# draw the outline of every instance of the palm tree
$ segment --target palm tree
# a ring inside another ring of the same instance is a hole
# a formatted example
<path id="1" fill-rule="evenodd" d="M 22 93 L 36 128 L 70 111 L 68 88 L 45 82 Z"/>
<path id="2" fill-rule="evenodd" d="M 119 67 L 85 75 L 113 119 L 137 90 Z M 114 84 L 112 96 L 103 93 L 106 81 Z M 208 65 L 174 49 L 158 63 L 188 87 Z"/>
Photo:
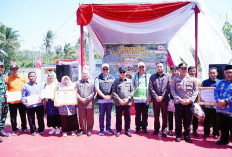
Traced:
<path id="1" fill-rule="evenodd" d="M 46 52 L 50 52 L 51 48 L 52 48 L 52 44 L 55 36 L 55 34 L 53 34 L 53 33 L 50 29 L 46 34 L 44 41 L 44 44 L 43 45 L 45 46 Z"/>
<path id="2" fill-rule="evenodd" d="M 71 45 L 69 42 L 67 45 L 67 42 L 64 46 L 64 50 L 63 51 L 64 55 L 64 59 L 76 59 L 77 55 L 75 50 Z"/>
<path id="3" fill-rule="evenodd" d="M 6 25 L 2 25 L 4 24 L 0 25 L 0 55 L 2 56 L 3 60 L 4 61 L 6 57 L 6 67 L 8 68 L 10 65 L 10 61 L 13 60 L 14 60 L 14 53 L 17 52 L 20 46 L 19 40 L 18 39 L 19 35 L 18 34 L 17 35 L 18 31 L 15 31 L 11 28 L 5 26 Z"/>

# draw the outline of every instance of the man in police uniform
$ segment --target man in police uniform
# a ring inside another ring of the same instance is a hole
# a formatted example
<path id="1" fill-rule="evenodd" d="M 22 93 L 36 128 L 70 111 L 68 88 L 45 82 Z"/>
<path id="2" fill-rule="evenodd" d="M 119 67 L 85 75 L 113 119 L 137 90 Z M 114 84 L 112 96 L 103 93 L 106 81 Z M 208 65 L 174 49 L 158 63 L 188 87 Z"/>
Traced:
<path id="1" fill-rule="evenodd" d="M 113 131 L 111 128 L 111 114 L 113 102 L 112 97 L 113 97 L 112 92 L 112 88 L 114 81 L 115 80 L 113 76 L 109 75 L 109 64 L 105 63 L 102 66 L 102 72 L 95 80 L 95 89 L 97 93 L 97 100 L 99 107 L 99 124 L 100 128 L 99 135 L 102 136 L 104 135 L 104 116 L 106 113 L 106 132 L 111 135 L 115 133 Z"/>
<path id="2" fill-rule="evenodd" d="M 119 78 L 114 81 L 112 92 L 115 101 L 116 111 L 116 128 L 117 134 L 116 132 L 116 137 L 119 137 L 121 133 L 122 127 L 122 112 L 124 112 L 125 128 L 125 134 L 130 137 L 133 135 L 130 132 L 131 115 L 130 114 L 131 98 L 133 97 L 134 93 L 134 88 L 132 83 L 130 79 L 126 78 L 126 67 L 120 67 L 119 70 Z"/>
<path id="3" fill-rule="evenodd" d="M 184 63 L 180 63 L 178 67 L 179 67 L 180 76 L 174 77 L 171 81 L 171 93 L 174 98 L 175 108 L 175 116 L 176 138 L 176 142 L 180 142 L 181 140 L 182 126 L 182 122 L 183 120 L 184 130 L 184 140 L 189 143 L 193 143 L 190 137 L 190 127 L 193 114 L 194 105 L 193 104 L 198 94 L 198 85 L 196 79 L 187 75 L 187 64 Z"/>
<path id="4" fill-rule="evenodd" d="M 217 144 L 220 145 L 225 145 L 229 143 L 229 131 L 232 127 L 232 65 L 229 65 L 225 66 L 224 74 L 226 79 L 221 80 L 217 85 L 215 89 L 214 94 L 215 99 L 217 102 L 217 106 L 216 108 L 218 123 L 221 130 L 221 136 L 219 141 L 217 141 Z"/>
<path id="5" fill-rule="evenodd" d="M 10 136 L 4 131 L 5 122 L 8 110 L 8 105 L 6 101 L 6 85 L 5 80 L 3 76 L 4 66 L 4 65 L 0 60 L 0 136 L 6 137 Z M 0 137 L 0 142 L 4 141 L 1 138 Z"/>

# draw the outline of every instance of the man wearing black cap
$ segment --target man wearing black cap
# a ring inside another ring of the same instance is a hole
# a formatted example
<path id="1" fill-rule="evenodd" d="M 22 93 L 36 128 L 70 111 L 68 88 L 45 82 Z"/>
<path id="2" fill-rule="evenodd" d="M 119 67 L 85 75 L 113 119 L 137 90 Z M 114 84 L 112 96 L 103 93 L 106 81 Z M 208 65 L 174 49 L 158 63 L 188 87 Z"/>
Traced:
<path id="1" fill-rule="evenodd" d="M 122 127 L 122 113 L 124 110 L 125 128 L 125 134 L 130 137 L 133 135 L 130 132 L 130 127 L 131 119 L 130 114 L 131 98 L 133 97 L 134 93 L 134 88 L 132 83 L 130 79 L 126 78 L 126 68 L 124 67 L 120 67 L 119 70 L 119 78 L 115 80 L 113 85 L 112 92 L 115 101 L 116 109 L 116 128 L 117 134 L 116 132 L 116 137 L 119 137 L 121 133 Z"/>
<path id="2" fill-rule="evenodd" d="M 12 99 L 9 101 L 9 105 L 11 124 L 13 133 L 12 134 L 13 136 L 17 136 L 18 134 L 19 129 L 17 127 L 17 110 L 19 110 L 19 112 L 21 120 L 21 128 L 23 133 L 28 133 L 27 129 L 26 114 L 26 108 L 22 103 L 21 96 L 21 92 L 23 85 L 27 83 L 27 81 L 26 77 L 23 76 L 18 73 L 18 71 L 19 67 L 16 65 L 12 65 L 10 68 L 11 72 L 11 76 L 10 74 L 6 79 L 7 85 L 7 90 L 9 94 L 7 97 L 7 99 Z"/>
<path id="3" fill-rule="evenodd" d="M 168 133 L 171 137 L 173 135 L 173 131 L 172 133 L 173 127 L 173 109 L 172 111 L 170 110 L 169 109 L 171 107 L 168 107 L 168 127 L 169 129 Z M 172 79 L 178 75 L 178 67 L 174 65 L 170 68 L 171 72 L 171 79 Z M 171 93 L 170 94 L 170 98 L 169 105 L 174 105 L 174 99 Z"/>
<path id="4" fill-rule="evenodd" d="M 183 63 L 182 63 L 178 65 L 178 70 L 179 68 L 180 75 L 176 77 L 171 80 L 171 93 L 174 98 L 175 108 L 175 122 L 176 142 L 180 142 L 181 141 L 182 127 L 182 122 L 183 120 L 184 130 L 184 138 L 186 142 L 191 143 L 192 143 L 192 141 L 190 137 L 190 127 L 193 114 L 194 105 L 193 104 L 198 94 L 198 85 L 196 79 L 187 75 L 187 64 Z"/>
<path id="5" fill-rule="evenodd" d="M 226 79 L 221 80 L 217 85 L 214 92 L 215 99 L 217 102 L 217 107 L 216 107 L 218 123 L 221 130 L 221 136 L 219 141 L 217 141 L 217 144 L 220 145 L 225 145 L 229 143 L 229 130 L 232 129 L 232 65 L 226 65 L 225 67 L 224 74 Z"/>
<path id="6" fill-rule="evenodd" d="M 8 134 L 4 132 L 5 122 L 8 110 L 8 105 L 6 101 L 6 85 L 5 80 L 3 76 L 4 66 L 4 65 L 0 60 L 0 136 L 6 137 L 10 136 Z M 1 138 L 0 137 L 0 142 L 4 141 Z"/>

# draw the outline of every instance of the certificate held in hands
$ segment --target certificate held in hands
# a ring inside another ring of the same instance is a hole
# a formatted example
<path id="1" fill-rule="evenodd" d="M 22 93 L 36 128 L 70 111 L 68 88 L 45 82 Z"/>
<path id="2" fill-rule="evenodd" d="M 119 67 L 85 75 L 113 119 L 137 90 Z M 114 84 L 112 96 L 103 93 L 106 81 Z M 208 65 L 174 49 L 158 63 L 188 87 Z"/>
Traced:
<path id="1" fill-rule="evenodd" d="M 8 92 L 6 93 L 7 97 L 7 102 L 11 102 L 20 101 L 22 96 L 22 95 L 21 91 L 17 91 L 13 92 Z"/>
<path id="2" fill-rule="evenodd" d="M 54 106 L 58 107 L 66 105 L 78 105 L 77 96 L 77 90 L 75 89 L 71 90 L 55 90 L 54 101 Z"/>

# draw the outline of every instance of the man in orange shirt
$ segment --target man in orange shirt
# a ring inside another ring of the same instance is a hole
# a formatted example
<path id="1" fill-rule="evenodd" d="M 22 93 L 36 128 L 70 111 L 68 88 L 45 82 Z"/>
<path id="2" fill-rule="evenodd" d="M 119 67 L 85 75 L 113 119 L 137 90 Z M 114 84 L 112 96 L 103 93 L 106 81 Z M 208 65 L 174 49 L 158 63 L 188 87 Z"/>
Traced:
<path id="1" fill-rule="evenodd" d="M 17 136 L 18 134 L 19 129 L 17 127 L 17 110 L 18 108 L 21 120 L 21 128 L 23 133 L 27 133 L 28 131 L 27 132 L 26 114 L 26 107 L 22 104 L 21 97 L 21 91 L 24 84 L 28 82 L 27 81 L 26 77 L 23 76 L 18 73 L 18 71 L 19 67 L 17 65 L 13 65 L 10 67 L 11 73 L 11 75 L 10 75 L 6 78 L 8 95 L 7 99 L 8 99 L 10 114 L 10 118 L 12 127 L 12 131 L 13 131 L 12 135 Z"/>

